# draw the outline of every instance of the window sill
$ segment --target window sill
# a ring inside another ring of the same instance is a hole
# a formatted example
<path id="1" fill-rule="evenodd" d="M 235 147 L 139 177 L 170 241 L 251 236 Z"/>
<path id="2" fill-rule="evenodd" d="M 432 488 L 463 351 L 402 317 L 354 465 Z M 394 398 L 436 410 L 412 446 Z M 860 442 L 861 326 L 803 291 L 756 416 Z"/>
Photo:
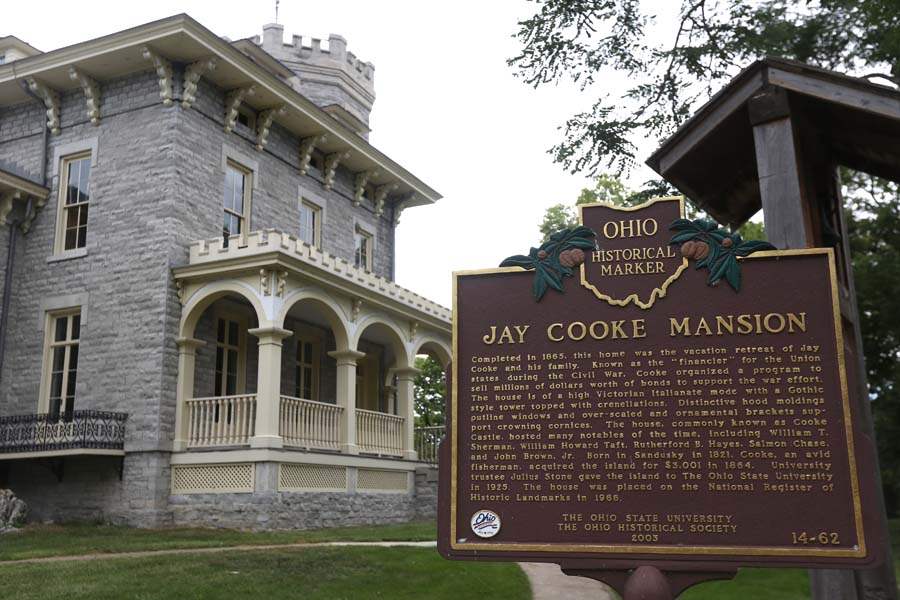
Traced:
<path id="1" fill-rule="evenodd" d="M 53 263 L 83 257 L 87 255 L 87 249 L 85 246 L 84 248 L 80 248 L 63 252 L 59 254 L 55 254 L 48 257 L 46 263 Z"/>

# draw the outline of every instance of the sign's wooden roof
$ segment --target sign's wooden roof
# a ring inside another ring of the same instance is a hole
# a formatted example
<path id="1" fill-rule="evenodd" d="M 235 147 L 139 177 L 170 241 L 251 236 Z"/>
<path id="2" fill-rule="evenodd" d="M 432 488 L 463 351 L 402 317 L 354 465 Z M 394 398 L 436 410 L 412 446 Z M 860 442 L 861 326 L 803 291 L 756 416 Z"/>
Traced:
<path id="1" fill-rule="evenodd" d="M 748 103 L 755 95 L 778 88 L 787 94 L 792 117 L 808 141 L 815 144 L 837 163 L 892 180 L 900 181 L 900 90 L 863 79 L 785 59 L 767 58 L 750 65 L 706 103 L 647 160 L 648 165 L 696 202 L 722 223 L 739 226 L 761 208 L 752 124 Z"/>

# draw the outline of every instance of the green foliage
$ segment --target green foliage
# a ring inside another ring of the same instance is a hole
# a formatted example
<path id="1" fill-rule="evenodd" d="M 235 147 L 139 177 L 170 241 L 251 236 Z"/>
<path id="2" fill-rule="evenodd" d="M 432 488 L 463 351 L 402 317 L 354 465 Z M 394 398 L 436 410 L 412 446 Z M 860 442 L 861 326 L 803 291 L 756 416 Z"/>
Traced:
<path id="1" fill-rule="evenodd" d="M 610 72 L 624 74 L 633 85 L 617 95 L 607 93 L 596 99 L 590 110 L 572 116 L 564 125 L 565 138 L 550 150 L 555 160 L 572 172 L 597 174 L 604 168 L 613 168 L 618 175 L 634 166 L 637 140 L 660 139 L 672 133 L 717 89 L 752 61 L 771 54 L 862 75 L 880 71 L 895 79 L 900 73 L 900 14 L 896 0 L 810 0 L 800 3 L 793 0 L 681 0 L 677 30 L 668 35 L 648 37 L 647 30 L 659 3 L 636 0 L 536 0 L 537 13 L 519 23 L 520 53 L 508 62 L 526 82 L 536 87 L 569 78 L 588 92 L 592 83 L 603 81 Z"/>
<path id="2" fill-rule="evenodd" d="M 843 178 L 849 192 L 847 199 L 851 209 L 847 214 L 853 266 L 857 291 L 869 389 L 874 401 L 871 406 L 875 425 L 886 502 L 889 514 L 896 515 L 900 509 L 900 312 L 895 308 L 900 294 L 900 221 L 897 209 L 900 199 L 899 185 L 856 173 L 844 172 Z"/>
<path id="3" fill-rule="evenodd" d="M 310 547 L 302 549 L 237 550 L 213 553 L 151 556 L 88 561 L 62 561 L 49 564 L 2 565 L 3 597 L 19 600 L 45 600 L 49 598 L 65 598 L 69 600 L 166 600 L 174 598 L 213 600 L 336 600 L 419 600 L 524 600 L 531 597 L 528 580 L 515 563 L 482 563 L 444 560 L 433 548 Z"/>
<path id="4" fill-rule="evenodd" d="M 741 235 L 744 240 L 755 240 L 764 241 L 767 239 L 765 233 L 763 223 L 759 222 L 747 221 L 738 229 L 737 233 Z"/>
<path id="5" fill-rule="evenodd" d="M 443 425 L 445 418 L 446 383 L 444 370 L 439 361 L 429 356 L 415 358 L 415 367 L 421 371 L 417 376 L 414 385 L 415 407 L 415 423 L 417 427 L 434 426 Z"/>
<path id="6" fill-rule="evenodd" d="M 579 226 L 559 231 L 550 235 L 549 239 L 538 248 L 532 247 L 528 255 L 513 255 L 501 262 L 500 267 L 508 267 L 515 266 L 535 271 L 535 277 L 533 283 L 533 294 L 536 300 L 540 300 L 550 287 L 563 293 L 563 278 L 572 276 L 574 272 L 572 267 L 562 264 L 560 257 L 561 253 L 575 249 L 590 251 L 594 249 L 595 232 L 586 227 Z"/>
<path id="7" fill-rule="evenodd" d="M 437 539 L 434 521 L 418 521 L 404 524 L 377 525 L 298 531 L 262 531 L 256 532 L 207 528 L 174 528 L 152 529 L 82 523 L 28 525 L 14 535 L 5 535 L 0 546 L 0 569 L 3 562 L 35 558 L 145 551 L 159 551 L 183 549 L 217 548 L 241 545 L 246 546 L 343 541 L 352 542 L 401 541 L 429 541 Z"/>
<path id="8" fill-rule="evenodd" d="M 675 232 L 670 243 L 679 245 L 689 242 L 701 242 L 707 245 L 709 252 L 694 263 L 694 269 L 709 269 L 709 276 L 706 280 L 707 285 L 716 285 L 724 278 L 735 292 L 741 291 L 741 269 L 738 259 L 762 250 L 774 250 L 775 246 L 769 243 L 756 240 L 744 241 L 738 233 L 732 233 L 720 228 L 715 222 L 707 219 L 696 219 L 692 221 L 685 219 L 678 219 L 668 228 Z"/>

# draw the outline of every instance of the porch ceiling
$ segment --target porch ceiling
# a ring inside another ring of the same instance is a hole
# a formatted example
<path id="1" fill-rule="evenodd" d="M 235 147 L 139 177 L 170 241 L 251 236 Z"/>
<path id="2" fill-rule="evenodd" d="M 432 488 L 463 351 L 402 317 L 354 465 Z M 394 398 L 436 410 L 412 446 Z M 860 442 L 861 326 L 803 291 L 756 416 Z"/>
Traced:
<path id="1" fill-rule="evenodd" d="M 296 275 L 325 289 L 382 308 L 392 314 L 417 321 L 449 334 L 451 327 L 451 311 L 444 307 L 388 280 L 356 267 L 342 259 L 309 246 L 290 235 L 274 230 L 251 232 L 244 237 L 234 235 L 226 248 L 221 237 L 196 242 L 191 245 L 189 264 L 172 270 L 177 282 L 210 281 L 258 272 L 263 269 L 283 270 Z"/>

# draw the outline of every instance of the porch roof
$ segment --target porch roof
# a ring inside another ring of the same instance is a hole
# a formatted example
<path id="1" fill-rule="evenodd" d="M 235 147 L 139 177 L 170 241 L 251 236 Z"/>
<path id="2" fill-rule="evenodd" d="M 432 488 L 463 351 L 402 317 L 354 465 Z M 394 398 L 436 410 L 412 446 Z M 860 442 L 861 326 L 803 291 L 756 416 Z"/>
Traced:
<path id="1" fill-rule="evenodd" d="M 291 235 L 272 229 L 268 229 L 241 236 L 233 236 L 226 247 L 221 237 L 197 241 L 190 245 L 190 256 L 188 265 L 173 269 L 176 281 L 199 278 L 213 279 L 231 273 L 245 272 L 276 266 L 300 273 L 307 279 L 350 296 L 421 321 L 443 331 L 450 332 L 451 311 L 445 307 L 381 277 L 355 266 L 343 259 L 309 246 Z"/>

